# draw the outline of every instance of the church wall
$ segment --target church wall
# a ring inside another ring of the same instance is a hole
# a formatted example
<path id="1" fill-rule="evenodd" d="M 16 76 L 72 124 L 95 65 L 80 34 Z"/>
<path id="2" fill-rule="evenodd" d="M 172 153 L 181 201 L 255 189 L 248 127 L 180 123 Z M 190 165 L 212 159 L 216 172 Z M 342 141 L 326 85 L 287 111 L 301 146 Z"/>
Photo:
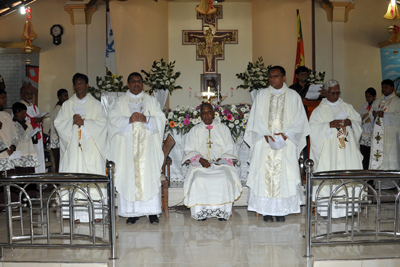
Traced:
<path id="1" fill-rule="evenodd" d="M 286 82 L 289 87 L 292 84 L 294 75 L 297 44 L 297 36 L 296 32 L 297 22 L 297 16 L 296 9 L 299 9 L 302 25 L 305 59 L 305 65 L 312 69 L 312 33 L 311 0 L 287 0 L 283 1 L 277 0 L 252 0 L 253 23 L 252 27 L 253 31 L 253 63 L 262 55 L 265 65 L 280 65 L 286 69 Z"/>
<path id="2" fill-rule="evenodd" d="M 175 107 L 178 105 L 183 105 L 196 106 L 200 104 L 200 100 L 193 96 L 195 92 L 200 92 L 200 76 L 203 72 L 203 61 L 196 61 L 196 52 L 195 45 L 182 45 L 182 30 L 201 30 L 202 24 L 201 20 L 196 18 L 196 13 L 195 9 L 199 2 L 169 2 L 169 21 L 168 25 L 169 35 L 169 61 L 176 61 L 176 65 L 175 70 L 182 72 L 181 77 L 177 80 L 177 84 L 182 86 L 183 89 L 174 91 L 170 100 L 170 107 Z M 248 62 L 252 60 L 252 11 L 250 2 L 225 2 L 221 4 L 223 7 L 223 18 L 218 20 L 218 29 L 222 30 L 225 29 L 229 30 L 238 29 L 238 44 L 225 44 L 225 60 L 218 61 L 218 71 L 221 75 L 221 85 L 222 92 L 228 92 L 228 97 L 222 104 L 239 103 L 251 103 L 251 99 L 247 90 L 235 89 L 241 82 L 234 74 L 242 72 L 246 69 Z M 188 87 L 192 87 L 192 96 L 189 97 Z M 234 96 L 231 98 L 230 87 L 234 88 Z"/>
<path id="3" fill-rule="evenodd" d="M 348 22 L 343 24 L 344 32 L 344 60 L 343 64 L 344 70 L 344 81 L 340 80 L 342 92 L 341 98 L 352 105 L 358 111 L 365 102 L 364 92 L 369 87 L 374 87 L 377 91 L 377 97 L 381 96 L 381 88 L 380 83 L 382 79 L 379 43 L 389 39 L 391 35 L 387 30 L 388 26 L 395 24 L 398 21 L 392 21 L 382 18 L 387 9 L 388 1 L 363 0 L 355 2 L 355 8 L 348 13 Z M 327 73 L 325 80 L 332 79 L 337 79 L 334 75 L 332 63 L 332 41 L 333 43 L 332 23 L 328 22 L 326 12 L 321 7 L 322 0 L 317 0 L 315 4 L 316 14 L 316 62 L 318 70 L 325 70 Z"/>
<path id="4" fill-rule="evenodd" d="M 114 35 L 116 53 L 117 67 L 118 74 L 123 76 L 124 85 L 126 84 L 128 75 L 133 72 L 141 72 L 141 70 L 150 71 L 153 61 L 160 61 L 161 59 L 168 60 L 168 3 L 165 1 L 134 0 L 136 1 L 111 1 L 110 4 L 112 24 Z M 148 90 L 147 85 L 143 89 Z"/>

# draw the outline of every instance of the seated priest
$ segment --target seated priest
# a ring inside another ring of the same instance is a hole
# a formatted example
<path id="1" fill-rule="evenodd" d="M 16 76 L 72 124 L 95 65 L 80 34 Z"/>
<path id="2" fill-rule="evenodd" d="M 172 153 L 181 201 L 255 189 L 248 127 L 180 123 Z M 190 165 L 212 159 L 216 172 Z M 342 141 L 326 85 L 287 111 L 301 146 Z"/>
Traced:
<path id="1" fill-rule="evenodd" d="M 161 184 L 160 175 L 164 157 L 162 149 L 164 131 L 166 118 L 156 98 L 143 92 L 143 78 L 139 73 L 134 72 L 129 75 L 127 79 L 129 90 L 120 96 L 110 105 L 108 123 L 108 136 L 110 143 L 110 150 L 108 154 L 108 158 L 116 163 L 115 181 L 116 189 L 118 193 L 118 215 L 122 217 L 127 217 L 126 223 L 130 225 L 135 223 L 141 216 L 147 216 L 151 224 L 155 223 L 159 223 L 158 215 L 162 213 L 161 204 Z"/>
<path id="2" fill-rule="evenodd" d="M 318 107 L 312 113 L 309 121 L 311 132 L 310 137 L 311 145 L 310 158 L 315 161 L 314 169 L 316 172 L 341 170 L 363 170 L 362 155 L 359 148 L 359 141 L 362 133 L 361 118 L 359 114 L 350 104 L 346 103 L 339 97 L 341 93 L 339 83 L 335 80 L 329 80 L 323 85 L 327 91 L 327 98 L 322 100 Z M 346 204 L 332 204 L 332 218 L 337 218 L 346 216 Z M 318 204 L 327 204 L 327 199 L 330 195 L 330 187 L 329 183 L 325 183 L 319 191 L 319 197 L 325 197 Z M 350 202 L 352 197 L 359 197 L 360 187 L 356 186 L 354 196 L 352 194 L 352 188 L 353 184 L 347 184 L 347 191 Z M 327 207 L 318 207 L 317 211 L 322 216 L 327 216 Z M 335 193 L 336 197 L 345 195 L 345 188 L 343 187 Z M 343 198 L 334 198 L 331 203 L 346 200 Z M 333 183 L 333 191 L 342 181 L 338 181 Z M 318 185 L 314 185 L 313 195 L 315 195 Z"/>
<path id="3" fill-rule="evenodd" d="M 214 113 L 213 106 L 209 103 L 203 103 L 200 108 L 200 115 L 203 121 L 192 128 L 186 137 L 184 150 L 186 154 L 182 161 L 190 160 L 190 166 L 184 184 L 184 204 L 191 209 L 191 214 L 193 218 L 200 221 L 204 221 L 208 218 L 215 217 L 222 221 L 228 220 L 232 212 L 232 206 L 234 201 L 239 198 L 242 192 L 242 188 L 238 173 L 234 166 L 233 161 L 239 161 L 234 142 L 228 127 L 214 119 Z"/>

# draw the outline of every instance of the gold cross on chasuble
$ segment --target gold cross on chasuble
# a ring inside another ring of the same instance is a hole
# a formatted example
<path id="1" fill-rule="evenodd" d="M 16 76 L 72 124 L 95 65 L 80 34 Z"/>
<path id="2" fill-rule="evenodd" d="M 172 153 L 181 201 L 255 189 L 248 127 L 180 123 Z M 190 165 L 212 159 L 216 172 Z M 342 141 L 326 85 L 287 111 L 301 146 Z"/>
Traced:
<path id="1" fill-rule="evenodd" d="M 379 161 L 379 158 L 383 155 L 380 154 L 378 150 L 377 151 L 373 156 L 376 158 L 376 161 Z"/>
<path id="2" fill-rule="evenodd" d="M 378 132 L 375 138 L 377 140 L 377 144 L 379 144 L 379 141 L 383 139 L 382 138 L 379 133 L 380 132 Z"/>
<path id="3" fill-rule="evenodd" d="M 224 44 L 238 44 L 238 30 L 218 30 L 217 20 L 223 18 L 222 7 L 221 5 L 214 6 L 216 12 L 207 15 L 197 12 L 197 19 L 202 19 L 202 30 L 182 30 L 182 45 L 196 45 L 196 60 L 203 60 L 203 74 L 217 74 L 217 60 L 224 60 Z"/>

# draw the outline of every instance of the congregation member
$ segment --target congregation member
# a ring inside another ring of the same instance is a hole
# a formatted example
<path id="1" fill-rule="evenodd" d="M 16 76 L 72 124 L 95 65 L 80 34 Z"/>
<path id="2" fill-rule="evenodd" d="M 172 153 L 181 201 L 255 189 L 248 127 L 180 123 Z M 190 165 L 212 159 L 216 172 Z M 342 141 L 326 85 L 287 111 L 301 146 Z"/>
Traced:
<path id="1" fill-rule="evenodd" d="M 376 100 L 372 106 L 372 110 L 370 112 L 374 119 L 374 126 L 371 141 L 371 149 L 369 169 L 374 170 L 400 170 L 400 146 L 399 142 L 400 128 L 400 100 L 396 95 L 393 80 L 386 79 L 381 82 L 381 88 L 383 96 Z M 394 188 L 395 186 L 391 181 L 382 181 L 382 189 Z"/>
<path id="2" fill-rule="evenodd" d="M 73 77 L 73 86 L 75 93 L 72 97 L 63 103 L 59 112 L 54 122 L 55 127 L 58 133 L 60 142 L 60 159 L 59 172 L 74 173 L 85 173 L 105 175 L 105 160 L 107 129 L 107 120 L 105 112 L 100 102 L 87 93 L 88 87 L 88 76 L 77 72 Z M 88 222 L 89 218 L 88 213 L 86 208 L 75 208 L 75 219 L 79 222 Z M 99 191 L 92 184 L 90 193 L 93 200 L 98 200 L 101 196 Z M 79 199 L 86 199 L 87 197 L 78 190 L 75 197 Z M 96 220 L 100 218 L 102 211 L 96 208 L 95 213 Z M 63 192 L 64 200 L 68 200 L 68 192 L 66 188 Z M 102 187 L 103 196 L 106 196 L 106 189 Z"/>
<path id="3" fill-rule="evenodd" d="M 309 70 L 307 67 L 303 66 L 299 66 L 295 71 L 296 80 L 297 80 L 295 84 L 292 84 L 289 88 L 294 90 L 300 95 L 302 99 L 306 98 L 307 93 L 309 89 L 310 85 L 308 81 L 309 75 Z M 325 96 L 325 92 L 322 88 L 320 91 L 320 95 L 317 100 L 322 100 L 322 97 Z"/>
<path id="4" fill-rule="evenodd" d="M 45 114 L 40 112 L 38 107 L 33 103 L 33 95 L 32 90 L 28 87 L 23 86 L 20 90 L 21 103 L 27 106 L 26 116 L 26 120 L 31 124 L 33 129 L 37 129 L 38 131 L 34 137 L 34 141 L 33 142 L 40 164 L 39 166 L 35 167 L 35 173 L 45 173 L 46 171 L 45 165 L 44 148 L 43 124 L 42 121 Z"/>
<path id="5" fill-rule="evenodd" d="M 17 174 L 35 173 L 35 167 L 39 166 L 40 163 L 35 149 L 33 145 L 32 137 L 33 129 L 30 123 L 26 119 L 26 114 L 27 108 L 23 103 L 17 102 L 12 106 L 12 110 L 14 115 L 13 119 L 14 123 L 19 142 L 15 150 L 21 152 L 21 157 L 12 160 Z"/>
<path id="6" fill-rule="evenodd" d="M 118 193 L 118 215 L 122 217 L 127 217 L 126 224 L 133 224 L 142 216 L 148 216 L 150 223 L 159 223 L 158 215 L 162 213 L 161 206 L 161 182 L 160 175 L 164 157 L 162 149 L 163 138 L 166 118 L 156 98 L 143 92 L 143 78 L 139 73 L 135 72 L 129 75 L 127 80 L 129 89 L 126 93 L 119 97 L 111 104 L 109 109 L 108 130 L 108 135 L 110 142 L 110 150 L 108 156 L 109 159 L 115 162 L 116 166 L 115 179 L 116 190 Z"/>
<path id="7" fill-rule="evenodd" d="M 362 155 L 359 149 L 359 141 L 362 131 L 360 114 L 349 104 L 344 102 L 340 97 L 341 92 L 339 83 L 335 80 L 329 80 L 323 85 L 327 91 L 327 98 L 322 100 L 318 106 L 312 113 L 309 121 L 311 132 L 310 136 L 311 146 L 310 157 L 315 163 L 314 168 L 315 172 L 342 170 L 362 170 Z M 346 205 L 332 203 L 333 207 L 331 210 L 333 219 L 346 216 Z M 325 184 L 320 188 L 319 197 L 330 197 L 330 184 Z M 356 186 L 355 196 L 352 195 L 351 186 L 347 185 L 349 198 L 358 196 L 361 187 Z M 318 207 L 318 213 L 323 216 L 327 216 L 327 207 Z M 345 189 L 343 186 L 335 195 L 345 195 Z M 327 204 L 327 199 L 318 201 L 318 204 Z M 342 182 L 338 181 L 333 183 L 333 189 Z M 317 191 L 318 185 L 315 185 L 313 191 Z"/>
<path id="8" fill-rule="evenodd" d="M 366 101 L 362 107 L 361 106 L 360 114 L 362 121 L 362 134 L 360 140 L 360 150 L 363 156 L 363 162 L 362 160 L 364 170 L 368 170 L 369 166 L 371 147 L 371 139 L 373 128 L 374 123 L 373 122 L 374 120 L 370 113 L 373 104 L 376 98 L 376 90 L 371 87 L 365 91 L 365 95 Z"/>
<path id="9" fill-rule="evenodd" d="M 274 66 L 269 70 L 269 87 L 258 94 L 251 110 L 245 134 L 244 139 L 250 147 L 249 162 L 250 163 L 247 184 L 249 188 L 248 209 L 263 215 L 266 222 L 273 222 L 273 215 L 278 222 L 284 222 L 287 214 L 300 213 L 301 196 L 302 196 L 300 173 L 298 161 L 300 153 L 306 144 L 306 137 L 309 133 L 309 127 L 304 107 L 301 98 L 297 92 L 288 88 L 285 82 L 286 78 L 284 67 Z"/>
<path id="10" fill-rule="evenodd" d="M 234 161 L 240 163 L 236 150 L 236 146 L 228 127 L 214 119 L 214 110 L 212 104 L 205 102 L 200 107 L 200 116 L 203 121 L 193 127 L 187 135 L 185 139 L 185 145 L 184 150 L 186 155 L 182 161 L 190 160 L 190 166 L 184 182 L 184 205 L 190 208 L 192 218 L 199 221 L 204 221 L 208 218 L 216 217 L 221 221 L 227 221 L 232 213 L 232 206 L 234 201 L 239 198 L 242 192 L 242 188 L 238 173 L 234 166 Z"/>
<path id="11" fill-rule="evenodd" d="M 54 168 L 56 173 L 60 172 L 59 171 L 60 150 L 59 137 L 59 136 L 56 129 L 54 125 L 54 122 L 60 110 L 63 103 L 67 100 L 68 100 L 68 91 L 65 89 L 59 89 L 57 92 L 58 101 L 55 106 L 51 114 L 51 120 L 50 141 L 50 147 L 53 153 L 54 159 Z"/>

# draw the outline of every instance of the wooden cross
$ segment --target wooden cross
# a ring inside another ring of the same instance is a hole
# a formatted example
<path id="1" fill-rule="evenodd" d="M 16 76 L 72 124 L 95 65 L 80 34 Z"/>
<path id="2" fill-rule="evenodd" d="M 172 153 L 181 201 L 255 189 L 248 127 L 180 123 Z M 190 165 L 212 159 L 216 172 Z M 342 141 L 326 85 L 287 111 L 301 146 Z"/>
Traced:
<path id="1" fill-rule="evenodd" d="M 213 6 L 217 11 L 211 14 L 205 15 L 197 12 L 197 19 L 202 19 L 202 30 L 182 30 L 182 45 L 196 45 L 196 60 L 203 60 L 203 74 L 217 74 L 217 60 L 224 60 L 224 44 L 238 44 L 238 30 L 217 30 L 217 20 L 223 18 L 222 5 Z"/>
<path id="2" fill-rule="evenodd" d="M 379 153 L 378 149 L 377 151 L 374 155 L 374 156 L 376 159 L 376 161 L 379 161 L 379 158 L 383 156 Z"/>
<path id="3" fill-rule="evenodd" d="M 375 138 L 377 140 L 377 144 L 379 144 L 379 141 L 383 139 L 382 138 L 379 133 L 380 132 L 378 132 Z"/>

